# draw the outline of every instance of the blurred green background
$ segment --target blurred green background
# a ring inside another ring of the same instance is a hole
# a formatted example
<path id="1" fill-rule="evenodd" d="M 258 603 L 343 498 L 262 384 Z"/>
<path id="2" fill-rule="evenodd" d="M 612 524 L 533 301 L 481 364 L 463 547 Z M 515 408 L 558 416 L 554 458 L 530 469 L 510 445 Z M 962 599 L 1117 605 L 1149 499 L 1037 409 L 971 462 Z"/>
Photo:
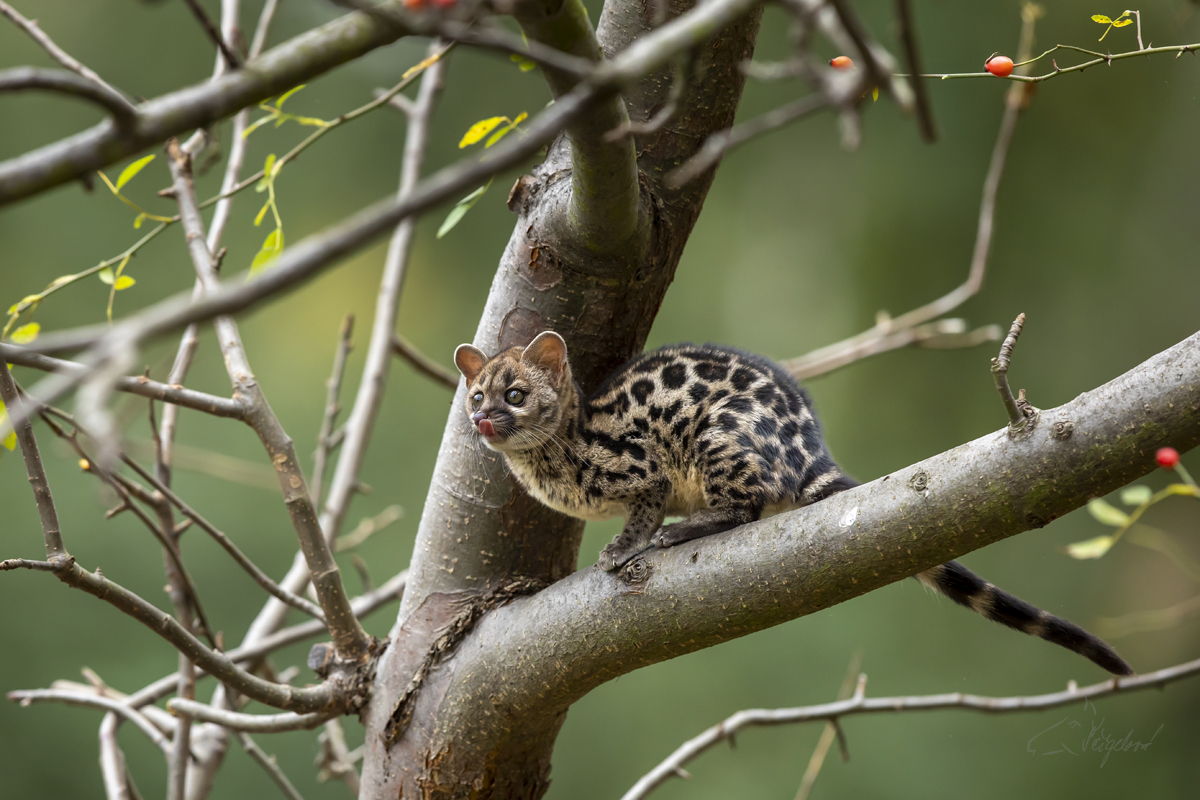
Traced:
<path id="1" fill-rule="evenodd" d="M 930 147 L 886 99 L 866 109 L 862 148 L 846 154 L 828 115 L 771 134 L 726 157 L 648 343 L 716 340 L 786 359 L 869 327 L 880 308 L 898 314 L 946 292 L 966 277 L 981 187 L 1008 85 L 990 81 L 929 83 L 940 139 Z M 1000 193 L 994 254 L 983 293 L 959 310 L 974 326 L 1030 317 L 1010 376 L 1040 408 L 1055 406 L 1110 379 L 1200 328 L 1197 284 L 1200 57 L 1128 60 L 1045 83 L 1019 125 Z M 1043 693 L 1103 679 L 1099 669 L 1070 653 L 983 621 L 905 581 L 814 616 L 623 677 L 593 692 L 571 711 L 555 752 L 550 798 L 615 798 L 686 739 L 738 709 L 809 704 L 833 699 L 853 653 L 862 650 L 872 696 L 957 691 L 995 695 Z M 813 797 L 1194 797 L 1200 778 L 1200 679 L 1167 688 L 1044 713 L 994 717 L 955 711 L 846 720 L 852 762 L 830 755 Z M 970 351 L 897 351 L 811 382 L 832 450 L 849 472 L 868 480 L 997 429 L 1005 420 L 988 371 L 993 345 Z M 40 573 L 0 575 L 0 687 L 37 688 L 91 667 L 113 686 L 129 692 L 174 669 L 175 652 L 115 610 Z M 252 364 L 273 406 L 304 454 L 314 447 L 337 329 L 346 312 L 359 319 L 347 390 L 357 385 L 384 249 L 380 243 L 241 321 Z M 1081 511 L 965 558 L 966 564 L 1026 600 L 1092 627 L 1103 618 L 1171 606 L 1198 594 L 1200 587 L 1161 554 L 1123 543 L 1101 561 L 1073 562 L 1059 548 L 1103 531 Z M 131 94 L 152 97 L 208 77 L 212 51 L 182 2 L 22 0 L 15 4 L 76 57 Z M 449 205 L 422 218 L 400 315 L 400 331 L 447 365 L 454 345 L 470 339 L 513 218 L 502 202 L 516 171 L 503 177 L 446 239 L 433 236 Z M 348 525 L 399 502 L 405 517 L 358 548 L 377 583 L 407 565 L 450 394 L 397 364 L 362 477 L 374 491 L 355 500 Z M 101 188 L 88 195 L 76 183 L 0 212 L 0 302 L 4 307 L 133 243 L 133 213 Z M 395 189 L 404 127 L 400 114 L 385 108 L 335 132 L 283 171 L 276 185 L 288 242 L 296 242 Z M 0 704 L 0 793 L 10 798 L 101 797 L 93 710 Z M 129 515 L 103 521 L 113 500 L 39 427 L 68 547 L 82 562 L 163 605 L 160 550 Z M 792 798 L 821 728 L 812 725 L 747 732 L 688 766 L 695 779 L 669 783 L 658 798 Z M 549 97 L 543 81 L 499 56 L 456 52 L 434 130 L 429 169 L 451 162 L 460 136 L 477 118 L 539 111 Z M 278 492 L 181 467 L 175 487 L 272 575 L 284 573 L 296 546 Z M 915 2 L 925 65 L 931 71 L 975 71 L 991 52 L 1015 50 L 1019 4 Z M 425 44 L 405 40 L 322 78 L 288 101 L 290 112 L 328 118 L 360 105 L 419 59 Z M 264 599 L 262 593 L 202 535 L 188 534 L 184 550 L 213 623 L 236 643 Z M 99 118 L 88 105 L 44 95 L 0 96 L 0 159 L 82 130 Z M 170 229 L 128 265 L 138 284 L 116 298 L 121 315 L 193 285 L 179 229 Z M 5 452 L 0 463 L 0 557 L 40 557 L 39 525 L 19 457 Z M 1087 17 L 1120 10 L 1072 0 L 1052 4 L 1038 28 L 1038 45 L 1133 48 L 1133 26 L 1108 34 Z M 219 452 L 268 475 L 261 449 L 249 429 L 184 411 L 178 438 L 199 465 Z M 1112 640 L 1136 669 L 1146 672 L 1200 656 L 1200 626 L 1194 617 L 1172 628 Z M 346 797 L 345 787 L 315 781 L 315 732 L 258 737 L 309 799 Z M 46 330 L 102 321 L 109 288 L 93 278 L 54 295 L 35 316 Z M 1191 3 L 1165 0 L 1142 5 L 1144 37 L 1158 44 L 1200 42 L 1200 17 Z M 269 229 L 252 226 L 261 195 L 238 197 L 227 237 L 226 273 L 246 268 Z M 213 797 L 256 798 L 278 792 L 234 743 Z M 156 749 L 126 725 L 120 738 L 145 796 L 161 795 L 166 766 Z M 1178 499 L 1153 509 L 1148 519 L 1198 559 L 1196 504 Z M 280 42 L 340 12 L 320 0 L 285 0 L 270 41 Z M 1143 752 L 1041 755 L 1061 741 L 1076 752 L 1092 722 L 1108 733 L 1154 743 Z M 292 124 L 254 133 L 246 174 L 311 131 Z M 0 23 L 0 67 L 51 63 L 23 34 Z M 206 333 L 189 385 L 222 394 L 229 390 L 211 335 Z M 155 192 L 170 182 L 160 157 L 127 190 L 151 211 L 175 213 Z M 750 84 L 740 113 L 744 120 L 797 95 L 796 86 Z M 148 440 L 144 401 L 123 397 L 117 403 L 129 440 Z M 769 9 L 757 55 L 784 56 L 784 16 Z M 891 44 L 891 2 L 856 3 L 871 28 Z M 620 522 L 589 527 L 579 563 L 588 566 Z M 141 354 L 156 378 L 165 376 L 176 345 L 161 341 Z M 370 632 L 383 636 L 394 618 L 394 604 L 367 621 Z M 303 662 L 307 642 L 278 655 L 277 666 Z M 216 188 L 220 166 L 201 180 L 202 197 Z M 344 556 L 343 573 L 355 594 L 360 581 Z M 250 1 L 242 19 L 252 27 L 260 3 Z M 1143 481 L 1157 489 L 1170 477 L 1160 471 Z"/>

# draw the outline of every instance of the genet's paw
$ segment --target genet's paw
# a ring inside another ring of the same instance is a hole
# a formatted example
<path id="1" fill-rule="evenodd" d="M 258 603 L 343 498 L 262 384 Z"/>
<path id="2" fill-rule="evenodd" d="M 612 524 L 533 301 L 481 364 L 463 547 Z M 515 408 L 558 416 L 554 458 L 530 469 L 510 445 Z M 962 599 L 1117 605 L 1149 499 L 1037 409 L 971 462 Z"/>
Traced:
<path id="1" fill-rule="evenodd" d="M 612 571 L 624 565 L 642 550 L 637 547 L 625 535 L 620 535 L 600 552 L 597 563 L 600 568 L 606 571 Z"/>

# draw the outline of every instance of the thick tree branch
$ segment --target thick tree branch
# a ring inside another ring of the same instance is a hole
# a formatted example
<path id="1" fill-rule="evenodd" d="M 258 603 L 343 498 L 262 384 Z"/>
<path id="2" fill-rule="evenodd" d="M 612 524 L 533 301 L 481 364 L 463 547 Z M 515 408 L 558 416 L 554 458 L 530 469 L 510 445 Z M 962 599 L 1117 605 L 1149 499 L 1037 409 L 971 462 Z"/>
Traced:
<path id="1" fill-rule="evenodd" d="M 231 115 L 241 109 L 285 91 L 405 35 L 407 31 L 394 24 L 387 24 L 360 13 L 352 13 L 289 40 L 248 63 L 248 67 L 205 84 L 181 90 L 144 103 L 138 108 L 138 123 L 132 131 L 123 131 L 107 121 L 81 133 L 0 164 L 0 206 L 26 197 L 109 165 L 163 141 Z M 401 2 L 388 2 L 385 6 L 400 8 Z"/>
<path id="2" fill-rule="evenodd" d="M 484 618 L 459 648 L 437 708 L 438 726 L 454 729 L 457 713 L 474 714 L 470 697 L 488 696 L 497 712 L 486 730 L 476 715 L 471 728 L 475 741 L 503 741 L 513 733 L 500 730 L 511 708 L 527 720 L 559 713 L 592 688 L 635 669 L 738 637 L 832 606 L 999 540 L 1040 526 L 1155 469 L 1154 452 L 1166 444 L 1185 452 L 1200 442 L 1200 334 L 1196 334 L 1107 384 L 1057 408 L 1041 411 L 1041 423 L 1018 439 L 1001 430 L 811 506 L 676 548 L 649 551 L 616 576 L 593 568 L 581 570 L 532 597 L 520 598 Z M 1073 423 L 1064 437 L 1060 419 Z"/>
<path id="3" fill-rule="evenodd" d="M 649 235 L 649 209 L 641 201 L 634 141 L 629 137 L 612 140 L 605 135 L 611 130 L 628 128 L 629 116 L 621 94 L 612 94 L 593 105 L 566 128 L 571 147 L 571 188 L 569 200 L 560 210 L 563 239 L 600 257 L 626 252 L 639 252 L 646 246 L 640 239 Z M 527 0 L 517 5 L 514 16 L 531 39 L 594 62 L 599 62 L 602 57 L 597 37 L 581 0 Z M 579 77 L 551 68 L 543 68 L 555 100 L 567 94 L 579 84 Z"/>

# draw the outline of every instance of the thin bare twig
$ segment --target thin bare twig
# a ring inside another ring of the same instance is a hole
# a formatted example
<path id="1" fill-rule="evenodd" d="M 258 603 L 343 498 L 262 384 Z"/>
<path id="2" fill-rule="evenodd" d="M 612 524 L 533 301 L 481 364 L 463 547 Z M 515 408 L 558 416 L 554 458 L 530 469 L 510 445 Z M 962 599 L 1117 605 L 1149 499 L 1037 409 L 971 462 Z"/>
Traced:
<path id="1" fill-rule="evenodd" d="M 917 327 L 957 308 L 980 291 L 987 267 L 993 236 L 997 194 L 1018 118 L 1024 103 L 1024 87 L 1015 86 L 1006 96 L 1005 110 L 984 182 L 975 242 L 966 281 L 946 295 L 897 317 L 882 317 L 874 327 L 854 336 L 799 357 L 784 361 L 780 364 L 795 376 L 807 378 L 827 373 L 835 369 L 879 352 L 879 342 L 897 331 Z M 1026 53 L 1031 46 L 1036 14 L 1023 14 L 1020 49 Z"/>
<path id="2" fill-rule="evenodd" d="M 324 615 L 320 607 L 305 598 L 287 591 L 278 585 L 245 555 L 228 536 L 193 509 L 167 486 L 154 476 L 150 474 L 134 461 L 123 454 L 122 460 L 152 486 L 171 504 L 219 543 L 252 578 L 261 587 L 273 596 L 292 607 L 324 622 Z"/>
<path id="3" fill-rule="evenodd" d="M 20 413 L 23 403 L 5 360 L 0 357 L 0 399 L 6 408 L 9 419 L 15 422 L 14 427 L 26 466 L 26 470 L 38 510 L 43 532 L 47 561 L 54 564 L 70 558 L 65 548 L 56 509 L 33 431 L 29 413 Z"/>
<path id="4" fill-rule="evenodd" d="M 331 448 L 331 436 L 337 416 L 341 409 L 339 402 L 340 389 L 344 376 L 348 355 L 352 348 L 351 338 L 354 324 L 354 314 L 347 314 L 342 323 L 330 378 L 326 381 L 326 405 L 318 435 L 311 488 L 311 495 L 319 507 L 321 500 L 321 491 L 327 456 Z"/>
<path id="5" fill-rule="evenodd" d="M 9 4 L 0 0 L 0 14 L 8 18 L 38 43 L 56 61 L 67 69 L 78 74 L 117 95 L 124 95 L 105 81 L 95 72 L 71 56 L 54 42 L 39 26 L 36 20 L 28 20 Z"/>
<path id="6" fill-rule="evenodd" d="M 345 739 L 344 733 L 340 720 L 332 719 L 325 723 L 324 730 L 318 737 L 318 753 L 315 764 L 320 768 L 317 778 L 319 782 L 325 782 L 331 778 L 343 781 L 356 798 L 360 794 L 360 778 Z"/>
<path id="7" fill-rule="evenodd" d="M 232 399 L 184 388 L 173 382 L 163 383 L 141 376 L 134 377 L 124 376 L 116 381 L 114 388 L 119 391 L 159 400 L 165 403 L 182 406 L 220 417 L 240 419 L 245 415 L 240 403 Z M 4 343 L 0 345 L 0 356 L 13 365 L 23 366 L 47 372 L 68 373 L 75 371 L 86 371 L 87 367 L 76 362 L 46 356 L 15 345 Z"/>
<path id="8" fill-rule="evenodd" d="M 237 739 L 249 756 L 264 769 L 272 780 L 289 800 L 305 800 L 276 762 L 274 757 L 267 755 L 246 732 L 238 732 Z"/>
<path id="9" fill-rule="evenodd" d="M 794 800 L 807 800 L 823 765 L 825 758 L 832 743 L 840 728 L 830 721 L 824 729 L 803 776 Z M 838 694 L 838 700 L 845 700 L 851 696 L 861 669 L 863 655 L 861 650 L 855 652 L 851 659 L 844 679 Z"/>
<path id="10" fill-rule="evenodd" d="M 404 360 L 417 371 L 440 385 L 453 391 L 457 389 L 459 379 L 457 375 L 428 356 L 409 340 L 397 332 L 393 337 L 391 343 L 392 349 L 396 355 Z"/>
<path id="11" fill-rule="evenodd" d="M 1027 415 L 1014 397 L 1007 379 L 1007 374 L 1013 349 L 1022 330 L 1025 320 L 1025 315 L 1021 312 L 1014 321 L 1007 336 L 1001 346 L 998 357 L 991 359 L 991 370 L 999 393 L 1009 418 L 1010 429 L 1016 430 L 1024 426 Z"/>
<path id="12" fill-rule="evenodd" d="M 318 620 L 309 620 L 304 622 L 267 634 L 230 651 L 226 655 L 237 663 L 255 662 L 275 651 L 292 644 L 326 633 L 328 628 Z M 352 602 L 357 617 L 365 617 L 402 595 L 408 573 L 406 569 L 390 579 L 375 590 L 356 597 Z M 172 692 L 177 677 L 173 674 L 160 679 L 129 696 L 129 704 L 135 708 L 158 701 Z"/>
<path id="13" fill-rule="evenodd" d="M 740 711 L 680 746 L 671 756 L 642 778 L 623 796 L 621 800 L 641 800 L 699 754 L 732 736 L 745 727 L 803 723 L 818 720 L 832 721 L 851 715 L 947 709 L 979 711 L 985 713 L 1013 713 L 1059 707 L 1082 701 L 1153 687 L 1163 687 L 1172 682 L 1200 674 L 1200 659 L 1142 675 L 1124 678 L 1113 678 L 1081 689 L 1072 682 L 1066 691 L 1038 695 L 994 698 L 961 693 L 883 698 L 865 698 L 866 675 L 860 676 L 857 690 L 851 699 L 807 707 L 778 709 L 753 709 Z"/>
<path id="14" fill-rule="evenodd" d="M 225 39 L 209 17 L 207 13 L 196 0 L 184 0 L 204 31 L 217 47 L 223 56 L 230 69 L 240 69 L 243 65 L 242 59 Z"/>
<path id="15" fill-rule="evenodd" d="M 127 771 L 125 756 L 118 743 L 116 736 L 121 718 L 113 711 L 105 714 L 99 730 L 100 765 L 107 800 L 133 800 L 130 786 L 126 779 Z"/>
<path id="16" fill-rule="evenodd" d="M 230 317 L 220 317 L 214 322 L 218 338 L 235 395 L 247 408 L 246 421 L 262 441 L 279 478 L 285 502 L 339 655 L 352 659 L 365 658 L 370 640 L 352 613 L 340 572 L 321 529 L 292 442 L 267 402 L 250 366 L 235 322 Z M 195 269 L 206 293 L 214 292 L 219 285 L 211 255 L 203 238 L 203 229 L 192 177 L 190 160 L 173 139 L 168 145 L 168 165 L 174 181 L 185 236 Z"/>
<path id="17" fill-rule="evenodd" d="M 105 84 L 98 84 L 72 71 L 31 67 L 17 67 L 0 71 L 0 93 L 33 90 L 50 91 L 75 96 L 89 101 L 101 107 L 110 113 L 119 128 L 130 129 L 136 125 L 138 118 L 137 108 L 121 94 Z"/>
<path id="18" fill-rule="evenodd" d="M 235 730 L 249 732 L 269 733 L 299 730 L 311 730 L 340 713 L 325 711 L 304 714 L 290 713 L 267 715 L 246 714 L 213 707 L 205 704 L 174 697 L 167 705 L 169 711 L 176 715 L 213 723 Z"/>
<path id="19" fill-rule="evenodd" d="M 750 139 L 821 110 L 829 106 L 829 99 L 821 93 L 813 93 L 779 107 L 754 119 L 708 137 L 699 151 L 686 162 L 667 176 L 666 185 L 671 188 L 679 188 L 715 165 L 726 152 Z"/>
<path id="20" fill-rule="evenodd" d="M 163 548 L 168 560 L 168 569 L 176 572 L 179 579 L 181 593 L 187 597 L 187 605 L 195 614 L 201 632 L 215 649 L 216 640 L 199 599 L 198 590 L 183 564 L 177 543 L 173 538 L 173 526 L 160 527 L 130 500 L 129 483 L 120 481 L 116 475 L 100 465 L 79 443 L 78 433 L 84 432 L 72 416 L 52 407 L 48 407 L 42 410 L 42 419 L 57 437 L 68 443 L 80 458 L 85 470 L 95 475 L 114 490 L 124 503 L 125 507 L 135 515 L 151 533 Z M 159 502 L 139 487 L 134 489 L 152 508 L 159 509 Z M 76 429 L 69 433 L 52 419 L 52 415 L 62 419 L 72 425 Z M 189 631 L 193 628 L 190 618 L 182 618 L 178 622 Z"/>
<path id="21" fill-rule="evenodd" d="M 101 695 L 50 689 L 10 691 L 6 696 L 9 701 L 19 703 L 23 708 L 35 703 L 55 702 L 73 706 L 96 708 L 103 709 L 116 714 L 135 725 L 140 730 L 165 753 L 170 753 L 171 743 L 146 717 L 134 708 L 120 701 L 108 698 Z"/>
<path id="22" fill-rule="evenodd" d="M 896 0 L 898 33 L 903 46 L 909 73 L 914 76 L 922 73 L 910 0 Z M 924 140 L 929 143 L 934 143 L 938 137 L 933 119 L 930 102 L 924 81 L 911 77 L 909 81 L 913 92 L 919 125 Z"/>

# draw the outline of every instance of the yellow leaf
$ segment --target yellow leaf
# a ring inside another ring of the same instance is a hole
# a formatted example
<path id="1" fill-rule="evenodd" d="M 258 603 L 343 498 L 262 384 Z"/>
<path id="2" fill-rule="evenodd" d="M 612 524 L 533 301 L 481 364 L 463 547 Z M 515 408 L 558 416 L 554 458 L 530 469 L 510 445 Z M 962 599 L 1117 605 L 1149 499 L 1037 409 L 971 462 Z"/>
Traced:
<path id="1" fill-rule="evenodd" d="M 128 165 L 120 174 L 115 185 L 117 190 L 119 190 L 134 177 L 150 162 L 156 157 L 153 153 Z"/>
<path id="2" fill-rule="evenodd" d="M 470 127 L 461 139 L 458 146 L 461 149 L 478 142 L 503 122 L 508 122 L 508 117 L 498 116 L 479 121 Z"/>
<path id="3" fill-rule="evenodd" d="M 879 91 L 878 87 L 875 87 L 872 92 L 873 102 L 877 102 L 879 97 Z"/>
<path id="4" fill-rule="evenodd" d="M 1114 23 L 1112 21 L 1109 17 L 1102 15 L 1094 15 L 1090 18 L 1094 21 L 1101 24 L 1106 24 L 1110 25 Z"/>
<path id="5" fill-rule="evenodd" d="M 1124 19 L 1120 20 L 1114 21 L 1111 24 L 1115 27 L 1123 27 L 1133 23 L 1133 20 L 1129 19 Z"/>
<path id="6" fill-rule="evenodd" d="M 1109 550 L 1115 541 L 1112 536 L 1101 536 L 1089 540 L 1073 543 L 1066 547 L 1066 553 L 1073 558 L 1081 560 L 1101 558 Z"/>
<path id="7" fill-rule="evenodd" d="M 254 221 L 254 225 L 257 226 L 261 225 L 261 223 L 268 209 L 270 208 L 271 202 L 269 199 L 268 202 L 265 204 L 257 215 Z"/>
<path id="8" fill-rule="evenodd" d="M 28 344 L 36 339 L 40 330 L 40 326 L 37 322 L 32 322 L 18 328 L 11 334 L 11 341 L 17 344 Z"/>
<path id="9" fill-rule="evenodd" d="M 3 439 L 3 446 L 7 449 L 11 451 L 15 449 L 17 442 L 15 431 L 12 431 Z"/>
<path id="10" fill-rule="evenodd" d="M 115 291 L 120 291 L 126 289 L 132 286 L 136 283 L 135 279 L 127 275 L 123 275 L 115 279 L 113 286 Z"/>

